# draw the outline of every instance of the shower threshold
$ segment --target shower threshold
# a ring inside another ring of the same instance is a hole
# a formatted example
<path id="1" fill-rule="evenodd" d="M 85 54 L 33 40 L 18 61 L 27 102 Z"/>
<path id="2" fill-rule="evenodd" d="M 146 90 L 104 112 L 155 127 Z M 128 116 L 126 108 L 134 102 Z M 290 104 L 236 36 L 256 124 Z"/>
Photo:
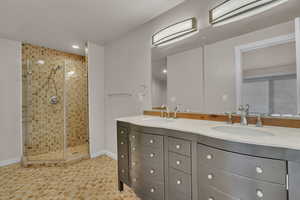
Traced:
<path id="1" fill-rule="evenodd" d="M 85 159 L 90 159 L 88 145 L 84 144 L 86 145 L 78 145 L 73 147 L 69 147 L 66 149 L 65 156 L 63 150 L 41 154 L 30 156 L 24 156 L 22 159 L 22 166 L 26 167 L 37 166 L 56 166 L 74 163 Z"/>

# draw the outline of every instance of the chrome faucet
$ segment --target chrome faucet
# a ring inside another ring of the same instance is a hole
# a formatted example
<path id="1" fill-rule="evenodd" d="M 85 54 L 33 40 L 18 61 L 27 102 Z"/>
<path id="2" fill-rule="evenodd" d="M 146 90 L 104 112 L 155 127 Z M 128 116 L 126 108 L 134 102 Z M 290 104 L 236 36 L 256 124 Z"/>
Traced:
<path id="1" fill-rule="evenodd" d="M 240 113 L 240 124 L 244 126 L 248 125 L 248 121 L 247 118 L 249 114 L 249 104 L 248 104 L 244 106 L 242 105 L 241 104 L 238 110 L 242 113 Z"/>
<path id="2" fill-rule="evenodd" d="M 165 119 L 169 119 L 170 117 L 170 112 L 168 106 L 166 106 L 166 114 Z"/>
<path id="3" fill-rule="evenodd" d="M 180 112 L 180 108 L 181 104 L 180 104 L 176 105 L 176 106 L 174 110 L 174 115 L 173 116 L 175 120 L 177 117 L 177 113 Z"/>
<path id="4" fill-rule="evenodd" d="M 160 118 L 161 116 L 163 119 L 164 115 L 164 110 L 166 107 L 163 103 L 160 108 L 161 108 Z"/>

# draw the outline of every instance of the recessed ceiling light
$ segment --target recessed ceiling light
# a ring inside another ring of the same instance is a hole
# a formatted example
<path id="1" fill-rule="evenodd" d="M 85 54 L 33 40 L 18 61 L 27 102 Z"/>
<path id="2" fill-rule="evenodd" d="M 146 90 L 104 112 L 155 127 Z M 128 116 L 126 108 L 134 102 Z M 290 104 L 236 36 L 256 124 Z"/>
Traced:
<path id="1" fill-rule="evenodd" d="M 79 45 L 72 45 L 72 48 L 76 49 L 80 49 Z"/>
<path id="2" fill-rule="evenodd" d="M 45 61 L 43 60 L 39 60 L 38 59 L 37 64 L 42 65 L 46 64 L 45 63 Z"/>
<path id="3" fill-rule="evenodd" d="M 68 72 L 67 73 L 67 74 L 69 77 L 74 75 L 75 73 L 75 71 L 70 71 Z"/>
<path id="4" fill-rule="evenodd" d="M 162 73 L 165 74 L 167 74 L 167 69 L 163 69 Z"/>

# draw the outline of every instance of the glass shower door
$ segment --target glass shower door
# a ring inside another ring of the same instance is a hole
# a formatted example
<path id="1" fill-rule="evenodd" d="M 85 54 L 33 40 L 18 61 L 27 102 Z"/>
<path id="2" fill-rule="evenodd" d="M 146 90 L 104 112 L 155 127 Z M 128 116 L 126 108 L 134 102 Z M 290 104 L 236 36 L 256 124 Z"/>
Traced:
<path id="1" fill-rule="evenodd" d="M 88 132 L 88 102 L 88 75 L 87 64 L 84 56 L 73 56 L 72 59 L 67 59 L 65 67 L 65 108 L 66 130 L 66 159 L 73 160 L 79 158 L 86 157 L 89 155 Z"/>
<path id="2" fill-rule="evenodd" d="M 65 145 L 66 141 L 65 134 L 65 108 L 64 104 L 65 82 L 65 61 L 50 59 L 31 58 L 26 60 L 26 62 L 23 61 L 23 129 L 25 138 L 24 139 L 24 155 L 28 161 L 48 161 L 63 160 L 65 155 Z"/>

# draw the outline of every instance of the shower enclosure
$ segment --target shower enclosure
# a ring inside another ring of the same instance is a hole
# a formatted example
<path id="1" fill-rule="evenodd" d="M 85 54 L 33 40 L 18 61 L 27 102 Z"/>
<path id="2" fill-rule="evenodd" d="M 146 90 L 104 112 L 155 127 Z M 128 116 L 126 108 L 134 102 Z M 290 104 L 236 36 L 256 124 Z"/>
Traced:
<path id="1" fill-rule="evenodd" d="M 75 55 L 47 48 L 35 46 L 28 44 L 22 44 L 22 70 L 23 92 L 22 104 L 23 114 L 23 165 L 35 164 L 62 163 L 72 161 L 89 157 L 88 124 L 88 82 L 87 61 L 85 56 Z"/>

